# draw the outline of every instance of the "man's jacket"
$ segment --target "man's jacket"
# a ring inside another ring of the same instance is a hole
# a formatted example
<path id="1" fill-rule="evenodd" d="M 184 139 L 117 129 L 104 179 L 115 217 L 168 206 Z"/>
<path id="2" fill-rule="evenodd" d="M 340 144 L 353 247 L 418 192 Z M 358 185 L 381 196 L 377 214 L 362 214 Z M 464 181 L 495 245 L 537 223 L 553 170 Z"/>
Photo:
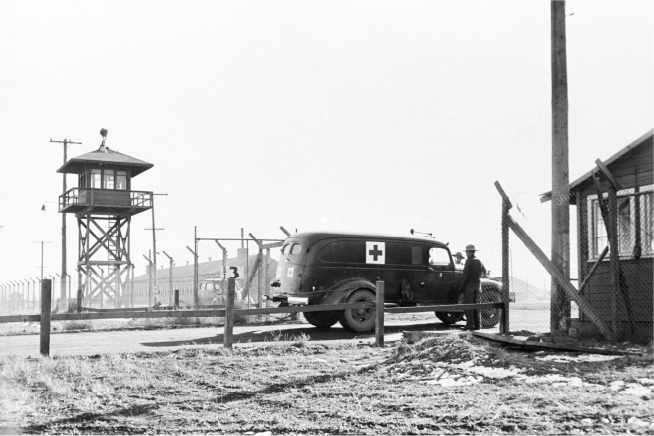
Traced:
<path id="1" fill-rule="evenodd" d="M 460 288 L 463 289 L 466 284 L 479 284 L 481 276 L 485 271 L 485 269 L 482 263 L 479 259 L 473 257 L 471 258 L 467 258 L 464 266 Z"/>

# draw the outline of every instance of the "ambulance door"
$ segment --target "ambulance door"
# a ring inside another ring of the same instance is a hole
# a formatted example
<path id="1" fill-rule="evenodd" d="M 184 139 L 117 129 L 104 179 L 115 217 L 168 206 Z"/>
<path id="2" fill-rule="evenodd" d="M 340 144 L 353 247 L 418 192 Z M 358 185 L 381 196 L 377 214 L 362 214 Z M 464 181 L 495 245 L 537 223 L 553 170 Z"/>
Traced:
<path id="1" fill-rule="evenodd" d="M 429 263 L 427 270 L 425 287 L 427 288 L 428 299 L 439 304 L 448 304 L 456 302 L 456 292 L 458 284 L 458 279 L 449 250 L 445 247 L 429 247 Z"/>

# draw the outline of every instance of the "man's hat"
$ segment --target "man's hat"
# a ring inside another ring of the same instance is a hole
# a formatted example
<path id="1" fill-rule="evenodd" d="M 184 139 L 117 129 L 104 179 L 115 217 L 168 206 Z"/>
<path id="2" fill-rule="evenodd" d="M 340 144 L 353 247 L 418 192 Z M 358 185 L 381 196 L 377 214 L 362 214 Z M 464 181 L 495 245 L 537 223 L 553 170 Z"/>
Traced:
<path id="1" fill-rule="evenodd" d="M 462 258 L 464 257 L 461 252 L 456 252 L 454 256 L 456 257 L 460 257 Z"/>
<path id="2" fill-rule="evenodd" d="M 468 244 L 466 247 L 465 251 L 478 251 L 473 244 Z"/>

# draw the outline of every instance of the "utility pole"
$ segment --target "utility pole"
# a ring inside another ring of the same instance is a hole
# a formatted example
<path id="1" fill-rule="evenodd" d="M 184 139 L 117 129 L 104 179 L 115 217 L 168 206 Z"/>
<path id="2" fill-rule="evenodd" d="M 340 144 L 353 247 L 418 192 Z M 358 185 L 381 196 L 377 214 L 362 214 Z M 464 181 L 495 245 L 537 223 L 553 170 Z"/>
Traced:
<path id="1" fill-rule="evenodd" d="M 67 266 L 66 227 L 66 214 L 62 212 L 62 253 L 61 282 L 61 289 L 60 296 L 62 303 L 66 297 L 66 291 L 65 293 L 66 285 Z M 67 149 L 69 144 L 81 144 L 81 142 L 75 142 L 65 139 L 62 141 L 55 141 L 50 139 L 51 143 L 63 143 L 63 163 L 66 164 L 67 160 Z M 67 189 L 66 173 L 63 173 L 63 189 L 62 193 L 65 194 Z"/>
<path id="2" fill-rule="evenodd" d="M 36 241 L 33 243 L 40 243 L 41 245 L 41 264 L 40 268 L 41 272 L 40 279 L 41 283 L 43 279 L 43 272 L 44 266 L 43 268 L 44 249 L 44 244 L 48 243 L 52 243 L 51 242 L 43 241 Z"/>
<path id="3" fill-rule="evenodd" d="M 172 300 L 173 302 L 173 270 L 174 262 L 173 258 L 164 251 L 163 250 L 163 254 L 169 258 L 170 265 L 169 268 L 169 306 L 173 305 Z"/>
<path id="4" fill-rule="evenodd" d="M 37 277 L 36 279 L 30 278 L 30 282 L 31 280 L 33 285 L 32 288 L 32 310 L 35 310 L 36 306 L 36 283 L 40 283 Z"/>
<path id="5" fill-rule="evenodd" d="M 155 228 L 155 219 L 154 196 L 167 196 L 167 193 L 153 193 L 152 196 L 152 227 L 144 230 L 152 230 L 153 246 L 153 255 L 152 262 L 154 266 L 154 287 L 156 290 L 157 282 L 157 276 L 156 272 L 157 268 L 157 261 L 156 254 L 157 256 L 156 243 L 156 230 L 166 230 L 162 228 Z"/>
<path id="6" fill-rule="evenodd" d="M 222 246 L 218 240 L 215 240 L 216 243 L 222 251 L 222 273 L 221 288 L 224 294 L 227 290 L 226 285 L 226 268 L 227 268 L 226 264 L 228 255 L 226 254 L 228 253 L 226 248 Z"/>
<path id="7" fill-rule="evenodd" d="M 198 244 L 197 235 L 197 227 L 195 230 L 195 250 L 194 250 L 187 246 L 186 248 L 193 254 L 194 258 L 194 277 L 193 281 L 194 281 L 193 287 L 194 299 L 194 306 L 197 307 L 199 302 L 198 289 L 198 279 L 199 281 L 198 272 L 198 261 L 197 248 Z"/>
<path id="8" fill-rule="evenodd" d="M 565 14 L 565 0 L 551 0 L 551 61 L 552 83 L 552 200 L 551 204 L 552 220 L 551 247 L 552 251 L 551 260 L 561 272 L 564 277 L 570 277 L 570 267 L 569 178 L 568 149 L 568 101 Z M 557 279 L 551 281 L 551 305 L 550 328 L 552 333 L 567 330 L 570 313 L 570 303 Z"/>
<path id="9" fill-rule="evenodd" d="M 151 254 L 150 252 L 148 257 L 147 258 L 144 254 L 143 256 L 148 262 L 149 266 L 148 268 L 149 272 L 148 277 L 148 307 L 152 307 L 153 302 L 152 301 L 152 294 L 153 296 L 152 287 L 152 271 L 153 263 L 151 259 Z"/>

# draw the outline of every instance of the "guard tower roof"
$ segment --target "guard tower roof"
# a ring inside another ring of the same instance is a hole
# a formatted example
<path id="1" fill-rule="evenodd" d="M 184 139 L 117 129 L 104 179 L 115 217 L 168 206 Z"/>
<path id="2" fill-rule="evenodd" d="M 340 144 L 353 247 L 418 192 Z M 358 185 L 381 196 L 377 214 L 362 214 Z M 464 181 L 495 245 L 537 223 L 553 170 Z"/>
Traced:
<path id="1" fill-rule="evenodd" d="M 131 177 L 134 177 L 143 172 L 155 166 L 152 164 L 112 150 L 108 147 L 102 145 L 98 150 L 90 152 L 68 160 L 62 167 L 57 170 L 58 173 L 62 173 L 79 174 L 81 166 L 88 164 L 105 164 L 128 167 L 131 168 Z"/>

